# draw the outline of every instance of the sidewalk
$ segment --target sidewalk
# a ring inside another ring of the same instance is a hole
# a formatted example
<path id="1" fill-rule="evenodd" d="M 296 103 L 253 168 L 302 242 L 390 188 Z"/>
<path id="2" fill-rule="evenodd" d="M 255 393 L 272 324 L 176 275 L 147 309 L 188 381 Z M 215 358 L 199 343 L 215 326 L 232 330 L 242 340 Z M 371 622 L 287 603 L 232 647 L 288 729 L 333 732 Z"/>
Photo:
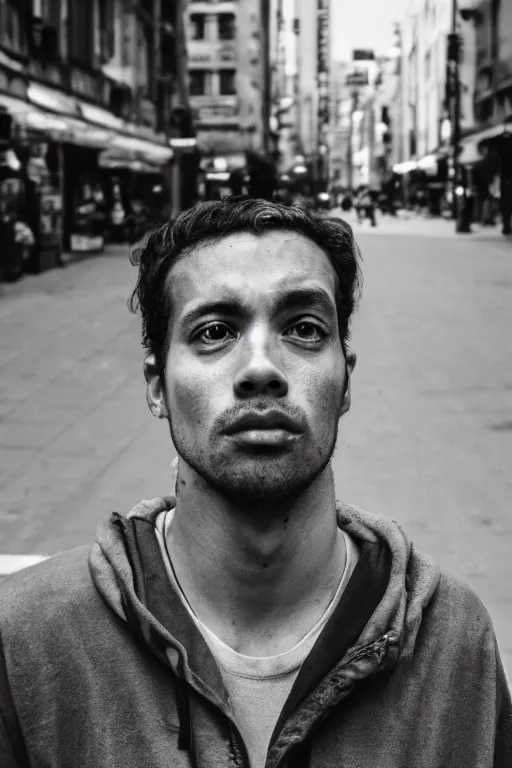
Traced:
<path id="1" fill-rule="evenodd" d="M 3 297 L 18 295 L 26 291 L 37 290 L 38 281 L 48 281 L 53 282 L 60 275 L 69 267 L 82 263 L 108 257 L 117 256 L 121 256 L 128 259 L 130 254 L 130 246 L 127 244 L 108 244 L 102 252 L 88 253 L 81 253 L 63 252 L 62 257 L 63 263 L 61 267 L 56 267 L 36 275 L 30 274 L 25 275 L 15 282 L 4 282 L 0 279 L 0 301 Z"/>
<path id="2" fill-rule="evenodd" d="M 387 215 L 377 214 L 377 227 L 371 227 L 368 219 L 360 224 L 352 211 L 345 217 L 340 210 L 336 209 L 335 215 L 339 215 L 350 223 L 356 234 L 362 233 L 370 235 L 398 235 L 465 240 L 476 240 L 503 248 L 512 252 L 512 236 L 506 236 L 501 233 L 501 225 L 491 227 L 473 223 L 470 234 L 461 234 L 456 232 L 456 223 L 452 220 L 441 218 L 431 218 L 411 212 L 401 211 L 395 218 Z"/>

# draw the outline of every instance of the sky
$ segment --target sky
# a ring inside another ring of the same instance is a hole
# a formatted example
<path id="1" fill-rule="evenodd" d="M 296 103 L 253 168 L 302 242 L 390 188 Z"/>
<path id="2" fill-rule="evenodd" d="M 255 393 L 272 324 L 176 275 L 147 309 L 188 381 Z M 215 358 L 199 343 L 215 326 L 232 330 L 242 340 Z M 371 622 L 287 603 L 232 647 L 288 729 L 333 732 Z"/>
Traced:
<path id="1" fill-rule="evenodd" d="M 337 60 L 346 60 L 351 58 L 352 48 L 372 48 L 378 53 L 387 53 L 391 45 L 392 22 L 402 20 L 408 0 L 334 0 L 331 4 L 331 40 L 336 43 L 333 47 L 333 57 Z"/>

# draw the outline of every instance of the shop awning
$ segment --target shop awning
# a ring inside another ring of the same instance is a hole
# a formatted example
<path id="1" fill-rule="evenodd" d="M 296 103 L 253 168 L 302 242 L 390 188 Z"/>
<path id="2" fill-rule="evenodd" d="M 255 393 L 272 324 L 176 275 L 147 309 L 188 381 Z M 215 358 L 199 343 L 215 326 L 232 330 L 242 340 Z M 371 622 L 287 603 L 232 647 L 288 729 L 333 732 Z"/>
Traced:
<path id="1" fill-rule="evenodd" d="M 459 162 L 464 165 L 473 165 L 481 161 L 483 157 L 480 151 L 480 146 L 483 142 L 488 141 L 503 135 L 506 131 L 506 126 L 502 123 L 491 127 L 465 137 L 461 141 L 461 153 L 459 157 Z"/>
<path id="2" fill-rule="evenodd" d="M 98 163 L 101 168 L 110 169 L 121 169 L 141 173 L 154 173 L 160 171 L 160 166 L 156 164 L 146 162 L 141 160 L 135 159 L 125 152 L 114 148 L 109 147 L 101 152 L 98 159 Z"/>
<path id="3" fill-rule="evenodd" d="M 0 94 L 0 106 L 7 110 L 12 116 L 15 123 L 21 128 L 22 132 L 40 134 L 45 138 L 58 141 L 65 141 L 83 146 L 100 147 L 108 147 L 112 137 L 111 132 L 94 128 L 85 122 L 73 117 L 51 113 L 21 99 Z"/>
<path id="4" fill-rule="evenodd" d="M 67 128 L 66 121 L 60 117 L 52 114 L 46 113 L 35 106 L 23 100 L 0 93 L 0 106 L 7 110 L 12 117 L 16 125 L 28 132 L 33 131 L 47 135 L 51 137 L 58 136 L 65 132 Z"/>
<path id="5" fill-rule="evenodd" d="M 418 169 L 424 171 L 427 175 L 431 175 L 433 176 L 437 175 L 438 169 L 438 156 L 435 154 L 429 154 L 420 159 L 417 164 Z"/>
<path id="6" fill-rule="evenodd" d="M 400 175 L 404 175 L 418 169 L 418 162 L 411 160 L 409 161 L 405 161 L 401 163 L 393 165 L 392 171 L 396 174 Z"/>
<path id="7" fill-rule="evenodd" d="M 78 104 L 75 98 L 55 89 L 46 87 L 36 83 L 30 83 L 27 90 L 27 96 L 29 101 L 45 110 L 49 110 L 64 115 L 73 116 L 79 118 Z"/>
<path id="8" fill-rule="evenodd" d="M 465 137 L 461 140 L 461 145 L 470 144 L 478 145 L 483 142 L 500 136 L 505 132 L 505 125 L 502 123 L 483 130 Z"/>
<path id="9" fill-rule="evenodd" d="M 170 147 L 145 140 L 121 135 L 117 135 L 112 139 L 111 146 L 112 150 L 117 150 L 120 157 L 122 152 L 128 161 L 140 161 L 149 163 L 158 166 L 163 166 L 173 158 L 173 152 Z"/>
<path id="10" fill-rule="evenodd" d="M 0 104 L 13 116 L 14 122 L 27 132 L 34 132 L 56 141 L 62 141 L 81 146 L 103 149 L 110 148 L 116 150 L 118 165 L 138 162 L 160 167 L 173 158 L 173 151 L 168 145 L 147 139 L 124 135 L 131 128 L 122 120 L 105 109 L 78 101 L 64 93 L 32 83 L 27 90 L 29 102 L 0 93 Z"/>
<path id="11" fill-rule="evenodd" d="M 105 128 L 122 132 L 125 130 L 126 126 L 125 122 L 121 119 L 107 110 L 100 107 L 83 102 L 78 102 L 78 107 L 83 118 L 89 122 Z"/>

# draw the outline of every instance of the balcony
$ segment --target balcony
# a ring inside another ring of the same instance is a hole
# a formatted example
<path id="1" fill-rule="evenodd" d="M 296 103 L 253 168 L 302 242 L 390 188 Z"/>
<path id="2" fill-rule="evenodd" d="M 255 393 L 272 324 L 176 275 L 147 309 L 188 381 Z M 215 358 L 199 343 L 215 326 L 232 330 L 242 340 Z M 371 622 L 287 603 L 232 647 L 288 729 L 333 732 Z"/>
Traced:
<path id="1" fill-rule="evenodd" d="M 188 60 L 190 65 L 198 65 L 211 67 L 213 69 L 228 63 L 233 64 L 237 62 L 237 54 L 235 42 L 225 41 L 201 41 L 195 40 L 188 43 Z"/>

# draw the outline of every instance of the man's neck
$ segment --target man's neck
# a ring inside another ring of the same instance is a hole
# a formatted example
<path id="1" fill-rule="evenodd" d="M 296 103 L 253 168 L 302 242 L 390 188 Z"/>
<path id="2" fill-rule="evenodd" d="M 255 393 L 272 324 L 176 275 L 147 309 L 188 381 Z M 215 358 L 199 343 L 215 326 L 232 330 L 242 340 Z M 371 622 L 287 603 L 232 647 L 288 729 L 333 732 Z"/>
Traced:
<path id="1" fill-rule="evenodd" d="M 169 550 L 179 582 L 194 612 L 201 621 L 225 643 L 242 654 L 258 656 L 274 655 L 292 648 L 319 620 L 332 600 L 342 576 L 346 560 L 344 538 L 337 526 L 333 477 L 330 465 L 306 491 L 294 500 L 279 503 L 273 510 L 267 501 L 260 510 L 234 505 L 203 482 L 184 462 L 180 467 L 179 490 L 174 518 L 167 537 Z"/>

